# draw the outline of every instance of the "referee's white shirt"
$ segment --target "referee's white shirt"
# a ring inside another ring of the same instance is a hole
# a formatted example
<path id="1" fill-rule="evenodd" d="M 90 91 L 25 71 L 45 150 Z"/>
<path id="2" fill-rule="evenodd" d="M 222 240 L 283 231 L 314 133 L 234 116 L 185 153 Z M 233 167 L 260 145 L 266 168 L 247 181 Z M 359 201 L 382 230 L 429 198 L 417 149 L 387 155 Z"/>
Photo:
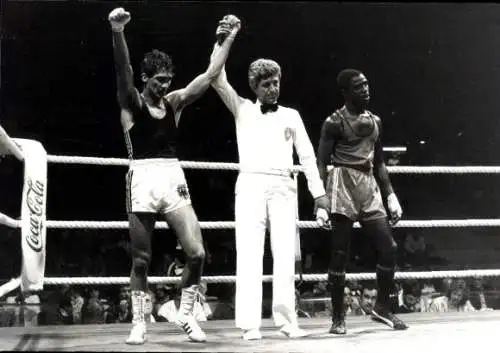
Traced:
<path id="1" fill-rule="evenodd" d="M 240 97 L 228 82 L 224 70 L 212 85 L 235 118 L 240 167 L 242 171 L 255 172 L 263 172 L 277 170 L 291 170 L 293 166 L 293 147 L 295 147 L 300 163 L 304 167 L 304 171 L 308 184 L 308 188 L 313 198 L 320 197 L 326 193 L 317 168 L 315 153 L 299 112 L 291 108 L 280 106 L 276 112 L 269 112 L 262 114 L 259 101 L 253 102 L 251 100 Z"/>

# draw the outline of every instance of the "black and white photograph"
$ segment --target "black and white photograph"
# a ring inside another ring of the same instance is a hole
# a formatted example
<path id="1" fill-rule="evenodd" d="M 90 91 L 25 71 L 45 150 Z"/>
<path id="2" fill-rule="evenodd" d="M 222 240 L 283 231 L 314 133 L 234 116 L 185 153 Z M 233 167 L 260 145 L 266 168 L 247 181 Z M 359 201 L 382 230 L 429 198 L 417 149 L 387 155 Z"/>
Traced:
<path id="1" fill-rule="evenodd" d="M 64 0 L 0 0 L 0 351 L 320 352 L 367 353 L 395 351 L 437 353 L 495 349 L 500 317 L 500 3 L 447 2 Z"/>

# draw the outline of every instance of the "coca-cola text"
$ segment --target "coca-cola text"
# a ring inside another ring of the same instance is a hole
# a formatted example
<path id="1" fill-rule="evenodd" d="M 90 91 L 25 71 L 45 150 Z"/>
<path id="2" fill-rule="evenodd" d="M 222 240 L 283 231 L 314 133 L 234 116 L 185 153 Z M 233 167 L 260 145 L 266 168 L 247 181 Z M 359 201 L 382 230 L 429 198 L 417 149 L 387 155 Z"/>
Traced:
<path id="1" fill-rule="evenodd" d="M 33 251 L 38 252 L 42 251 L 42 231 L 44 211 L 44 197 L 45 187 L 43 182 L 39 181 L 34 182 L 28 177 L 27 184 L 28 189 L 26 196 L 26 201 L 29 213 L 29 232 L 26 237 L 26 241 L 28 245 Z"/>

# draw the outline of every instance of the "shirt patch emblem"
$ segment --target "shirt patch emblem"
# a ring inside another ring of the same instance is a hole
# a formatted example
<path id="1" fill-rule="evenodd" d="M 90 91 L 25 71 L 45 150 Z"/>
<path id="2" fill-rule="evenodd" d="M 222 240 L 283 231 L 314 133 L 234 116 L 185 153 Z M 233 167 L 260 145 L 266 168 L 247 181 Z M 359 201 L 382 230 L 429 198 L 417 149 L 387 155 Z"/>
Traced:
<path id="1" fill-rule="evenodd" d="M 284 131 L 284 136 L 286 141 L 290 140 L 290 138 L 293 138 L 295 141 L 295 130 L 293 128 L 287 127 Z"/>

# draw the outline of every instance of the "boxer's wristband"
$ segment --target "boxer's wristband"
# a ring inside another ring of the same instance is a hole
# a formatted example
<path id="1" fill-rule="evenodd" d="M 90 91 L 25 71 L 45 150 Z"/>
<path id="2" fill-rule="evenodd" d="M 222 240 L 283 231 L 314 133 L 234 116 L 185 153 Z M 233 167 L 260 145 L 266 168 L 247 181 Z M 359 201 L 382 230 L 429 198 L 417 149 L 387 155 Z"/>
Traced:
<path id="1" fill-rule="evenodd" d="M 121 25 L 111 24 L 112 31 L 115 32 L 123 32 L 124 28 L 124 25 Z"/>

